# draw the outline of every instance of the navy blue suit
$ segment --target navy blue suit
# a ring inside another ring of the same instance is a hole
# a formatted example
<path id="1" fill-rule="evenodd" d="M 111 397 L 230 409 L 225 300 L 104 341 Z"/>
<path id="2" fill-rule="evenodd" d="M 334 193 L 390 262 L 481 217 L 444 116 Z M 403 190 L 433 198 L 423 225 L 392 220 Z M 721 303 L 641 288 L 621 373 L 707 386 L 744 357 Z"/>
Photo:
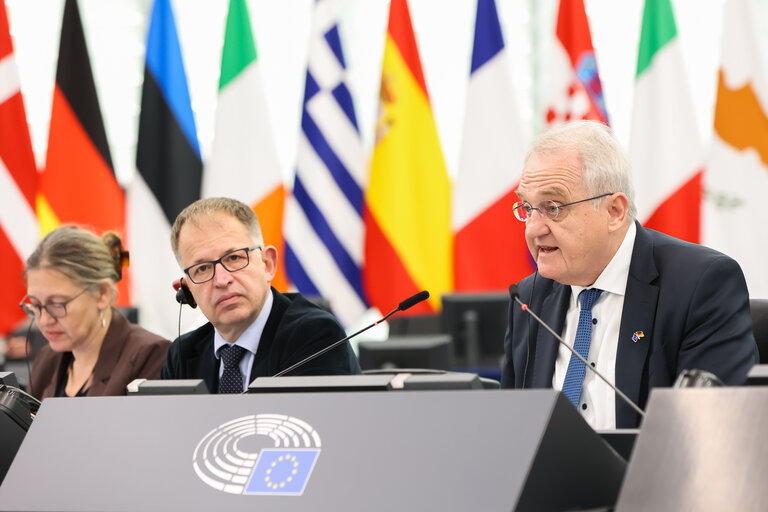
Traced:
<path id="1" fill-rule="evenodd" d="M 308 301 L 299 294 L 293 293 L 282 294 L 272 288 L 274 300 L 271 311 L 261 336 L 251 371 L 251 380 L 261 376 L 271 376 L 335 342 L 345 337 L 345 332 L 336 319 L 329 313 Z M 161 372 L 161 379 L 203 379 L 211 393 L 218 392 L 219 362 L 214 353 L 214 328 L 210 322 L 201 327 L 181 336 L 173 342 Z M 348 341 L 293 371 L 288 375 L 337 375 L 361 373 L 358 361 Z"/>
<path id="2" fill-rule="evenodd" d="M 672 385 L 682 370 L 695 368 L 711 372 L 729 385 L 743 384 L 752 366 L 758 362 L 758 353 L 752 330 L 747 287 L 741 269 L 732 258 L 708 248 L 682 241 L 638 225 L 631 261 L 620 326 L 615 374 L 615 385 L 643 409 L 652 387 Z M 559 342 L 516 304 L 512 302 L 505 342 L 505 358 L 502 374 L 502 387 L 551 388 Z M 519 283 L 520 298 L 558 333 L 562 333 L 572 287 L 538 276 L 531 275 Z M 616 428 L 635 428 L 639 421 L 637 413 L 616 396 Z M 638 330 L 645 335 L 635 342 L 632 338 Z"/>

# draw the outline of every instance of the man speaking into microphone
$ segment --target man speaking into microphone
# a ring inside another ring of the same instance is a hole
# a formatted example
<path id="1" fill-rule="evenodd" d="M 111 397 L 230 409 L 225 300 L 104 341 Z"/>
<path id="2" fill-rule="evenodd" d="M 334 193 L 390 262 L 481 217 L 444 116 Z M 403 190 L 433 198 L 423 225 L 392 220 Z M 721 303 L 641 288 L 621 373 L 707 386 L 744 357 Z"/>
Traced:
<path id="1" fill-rule="evenodd" d="M 741 269 L 733 259 L 711 249 L 688 243 L 643 227 L 637 221 L 629 157 L 604 124 L 580 120 L 543 133 L 531 145 L 516 193 L 520 201 L 514 205 L 515 218 L 525 223 L 525 237 L 538 272 L 519 282 L 519 297 L 592 366 L 643 409 L 654 386 L 670 386 L 685 368 L 710 371 L 728 385 L 743 384 L 750 369 L 759 359 L 753 335 L 747 287 Z M 512 300 L 506 337 L 502 387 L 560 389 L 594 429 L 629 428 L 638 426 L 639 414 Z"/>
<path id="2" fill-rule="evenodd" d="M 239 393 L 245 390 L 249 382 L 258 376 L 272 376 L 345 337 L 345 332 L 333 316 L 295 293 L 282 294 L 270 286 L 275 274 L 278 256 L 276 248 L 264 244 L 258 220 L 251 208 L 239 201 L 227 198 L 209 198 L 196 201 L 184 209 L 175 220 L 171 233 L 172 249 L 183 271 L 182 286 L 200 308 L 210 323 L 181 336 L 172 345 L 161 373 L 163 379 L 203 379 L 212 393 Z M 290 375 L 335 375 L 360 373 L 360 367 L 348 341 L 296 368 Z"/>

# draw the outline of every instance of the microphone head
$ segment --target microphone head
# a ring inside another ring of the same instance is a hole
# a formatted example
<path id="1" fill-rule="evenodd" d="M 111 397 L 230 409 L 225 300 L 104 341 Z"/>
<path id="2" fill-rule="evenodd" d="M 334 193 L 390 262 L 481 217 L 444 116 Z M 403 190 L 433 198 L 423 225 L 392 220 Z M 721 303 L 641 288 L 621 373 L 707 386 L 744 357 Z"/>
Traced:
<path id="1" fill-rule="evenodd" d="M 406 299 L 399 304 L 397 309 L 400 311 L 404 311 L 410 308 L 416 304 L 428 299 L 430 295 L 428 291 L 424 290 Z"/>
<path id="2" fill-rule="evenodd" d="M 512 301 L 520 297 L 517 284 L 511 284 L 509 287 L 509 293 Z"/>

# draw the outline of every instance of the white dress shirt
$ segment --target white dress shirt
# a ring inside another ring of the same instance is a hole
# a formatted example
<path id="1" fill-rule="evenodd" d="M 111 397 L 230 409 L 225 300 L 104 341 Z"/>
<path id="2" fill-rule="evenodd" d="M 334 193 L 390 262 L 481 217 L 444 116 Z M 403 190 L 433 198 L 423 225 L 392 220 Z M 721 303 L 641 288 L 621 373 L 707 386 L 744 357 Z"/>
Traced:
<path id="1" fill-rule="evenodd" d="M 574 346 L 580 311 L 580 307 L 578 298 L 581 291 L 588 288 L 596 288 L 604 290 L 592 307 L 593 322 L 591 342 L 587 361 L 607 378 L 611 383 L 615 385 L 615 367 L 620 326 L 626 286 L 636 233 L 636 226 L 632 221 L 621 245 L 607 266 L 593 284 L 587 287 L 571 286 L 572 292 L 562 335 L 563 340 L 570 346 Z M 580 400 L 577 407 L 584 418 L 595 430 L 615 428 L 615 392 L 591 371 L 586 370 Z M 563 385 L 572 353 L 561 345 L 556 360 L 553 387 L 561 391 Z"/>
<path id="2" fill-rule="evenodd" d="M 239 365 L 243 378 L 243 390 L 247 390 L 247 385 L 251 382 L 250 375 L 255 355 L 257 351 L 260 339 L 273 305 L 273 297 L 271 289 L 270 289 L 265 303 L 256 319 L 241 335 L 233 344 L 248 350 L 241 360 Z M 218 330 L 215 330 L 214 339 L 214 348 L 216 358 L 220 360 L 220 349 L 226 345 L 230 345 L 230 343 L 223 339 Z M 221 378 L 225 366 L 219 363 L 219 378 Z"/>

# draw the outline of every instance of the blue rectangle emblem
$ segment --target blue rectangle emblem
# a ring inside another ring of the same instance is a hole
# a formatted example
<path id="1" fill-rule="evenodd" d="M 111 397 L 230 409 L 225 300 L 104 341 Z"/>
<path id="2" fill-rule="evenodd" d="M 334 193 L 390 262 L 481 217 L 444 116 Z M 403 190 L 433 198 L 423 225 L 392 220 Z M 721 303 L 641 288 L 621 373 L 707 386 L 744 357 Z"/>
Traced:
<path id="1" fill-rule="evenodd" d="M 263 449 L 260 453 L 254 470 L 243 494 L 301 495 L 302 494 L 311 473 L 320 451 L 319 449 Z"/>

